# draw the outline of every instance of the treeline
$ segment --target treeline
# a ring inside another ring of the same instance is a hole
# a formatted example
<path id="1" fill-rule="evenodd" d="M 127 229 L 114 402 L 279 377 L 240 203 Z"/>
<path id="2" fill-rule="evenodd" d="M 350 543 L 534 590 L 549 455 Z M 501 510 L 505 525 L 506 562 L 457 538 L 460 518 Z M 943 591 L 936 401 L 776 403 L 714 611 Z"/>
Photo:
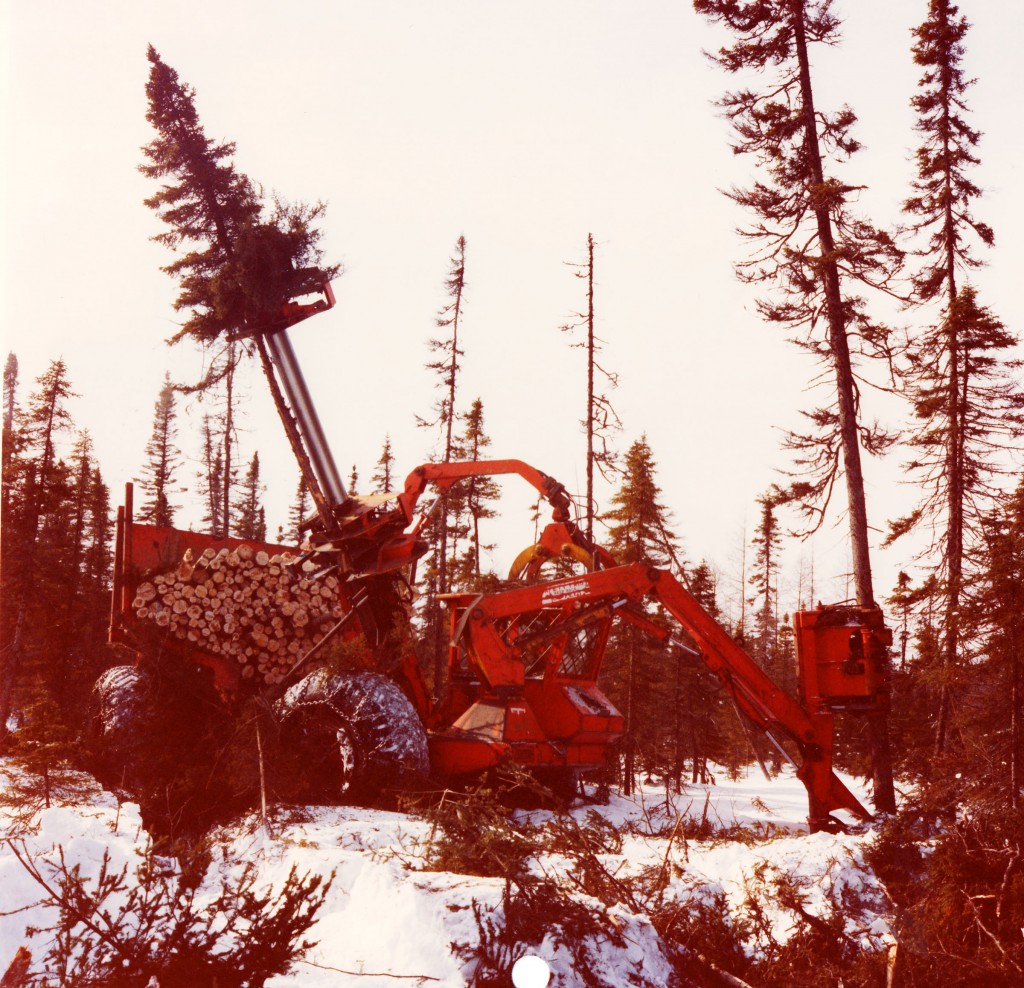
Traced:
<path id="1" fill-rule="evenodd" d="M 3 389 L 2 530 L 0 638 L 0 741 L 6 741 L 10 726 L 44 725 L 51 744 L 72 741 L 83 701 L 105 660 L 105 629 L 109 607 L 111 523 L 110 498 L 86 430 L 76 430 L 67 403 L 74 395 L 63 360 L 55 360 L 39 379 L 24 408 L 18 402 L 18 361 L 12 353 L 5 363 Z"/>

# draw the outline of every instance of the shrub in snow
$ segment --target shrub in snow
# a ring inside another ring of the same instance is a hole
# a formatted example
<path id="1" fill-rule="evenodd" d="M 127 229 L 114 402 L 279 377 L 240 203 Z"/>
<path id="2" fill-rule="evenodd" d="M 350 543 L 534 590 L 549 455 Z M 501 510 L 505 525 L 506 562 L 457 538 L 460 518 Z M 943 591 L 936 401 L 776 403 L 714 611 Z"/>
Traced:
<path id="1" fill-rule="evenodd" d="M 491 785 L 485 783 L 460 792 L 446 791 L 439 800 L 425 808 L 423 812 L 432 825 L 431 837 L 426 858 L 426 867 L 430 870 L 455 872 L 461 874 L 487 876 L 515 876 L 524 873 L 527 861 L 538 849 L 532 826 L 513 819 L 503 804 L 500 793 Z"/>
<path id="2" fill-rule="evenodd" d="M 940 984 L 954 988 L 1010 988 L 1024 984 L 1024 809 L 961 806 L 959 814 L 933 837 L 932 816 L 917 809 L 897 816 L 882 832 L 867 856 L 896 906 L 896 932 L 901 944 L 901 975 L 908 984 Z"/>
<path id="3" fill-rule="evenodd" d="M 94 878 L 83 875 L 79 865 L 69 865 L 59 845 L 54 860 L 29 853 L 24 844 L 10 843 L 11 850 L 42 891 L 41 904 L 53 908 L 57 920 L 43 929 L 28 929 L 28 936 L 49 935 L 49 947 L 34 975 L 33 984 L 56 988 L 98 984 L 114 988 L 133 988 L 155 977 L 162 988 L 259 988 L 273 975 L 286 973 L 297 958 L 314 944 L 305 938 L 330 888 L 332 879 L 298 874 L 294 867 L 278 892 L 257 886 L 257 866 L 250 862 L 233 878 L 222 878 L 216 890 L 202 885 L 201 869 L 179 869 L 173 861 L 148 850 L 134 869 L 114 867 L 106 849 Z"/>

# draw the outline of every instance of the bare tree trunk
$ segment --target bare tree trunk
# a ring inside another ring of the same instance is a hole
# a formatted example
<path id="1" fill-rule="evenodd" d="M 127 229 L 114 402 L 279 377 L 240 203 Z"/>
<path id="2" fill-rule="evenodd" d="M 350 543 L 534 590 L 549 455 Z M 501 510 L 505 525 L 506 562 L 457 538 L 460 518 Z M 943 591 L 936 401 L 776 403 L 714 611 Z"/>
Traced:
<path id="1" fill-rule="evenodd" d="M 222 503 L 222 517 L 223 533 L 226 538 L 231 535 L 231 526 L 230 522 L 231 512 L 232 444 L 234 400 L 234 391 L 233 382 L 236 363 L 235 354 L 235 345 L 232 341 L 228 346 L 228 366 L 225 383 L 226 387 L 226 405 L 224 423 L 224 436 L 223 440 L 224 460 Z"/>
<path id="2" fill-rule="evenodd" d="M 1011 654 L 1011 687 L 1010 691 L 1011 709 L 1010 741 L 1011 747 L 1010 770 L 1010 804 L 1013 809 L 1018 809 L 1020 805 L 1022 785 L 1022 768 L 1021 763 L 1022 753 L 1021 720 L 1020 660 L 1018 650 L 1014 647 Z"/>
<path id="3" fill-rule="evenodd" d="M 631 627 L 629 634 L 627 680 L 626 726 L 624 761 L 623 793 L 627 796 L 632 795 L 634 786 L 635 758 L 635 741 L 633 715 L 634 711 L 635 671 L 635 635 Z"/>
<path id="4" fill-rule="evenodd" d="M 838 267 L 835 259 L 835 245 L 830 217 L 826 207 L 822 205 L 814 209 L 821 250 L 829 345 L 835 370 L 839 427 L 847 494 L 851 550 L 856 597 L 859 604 L 866 607 L 874 605 L 864 482 L 861 463 L 855 385 L 844 317 Z M 820 187 L 824 184 L 818 140 L 803 15 L 803 3 L 795 0 L 793 19 L 803 107 L 805 152 L 814 182 Z M 895 812 L 895 793 L 892 776 L 892 762 L 888 731 L 888 713 L 884 712 L 867 717 L 871 751 L 874 801 L 877 811 Z"/>
<path id="5" fill-rule="evenodd" d="M 438 544 L 438 562 L 437 595 L 446 594 L 448 590 L 448 536 L 447 495 L 442 495 L 439 514 L 440 526 L 440 536 Z M 445 670 L 444 639 L 440 623 L 444 621 L 443 609 L 438 604 L 435 618 L 434 641 L 434 694 L 440 697 Z"/>
<path id="6" fill-rule="evenodd" d="M 942 755 L 945 749 L 952 710 L 952 683 L 958 658 L 960 598 L 962 590 L 964 478 L 963 473 L 964 430 L 962 421 L 967 395 L 967 369 L 965 360 L 961 375 L 960 352 L 960 335 L 956 310 L 956 261 L 953 247 L 957 239 L 956 224 L 953 212 L 954 195 L 948 165 L 952 153 L 948 137 L 944 140 L 943 159 L 946 163 L 943 235 L 946 248 L 945 276 L 947 299 L 946 354 L 948 365 L 946 424 L 947 521 L 946 548 L 947 580 L 945 591 L 945 634 L 941 656 L 942 673 L 934 749 L 937 756 Z M 943 132 L 949 134 L 949 98 L 942 100 Z"/>
<path id="7" fill-rule="evenodd" d="M 673 755 L 672 776 L 676 791 L 681 792 L 681 781 L 683 758 L 682 752 L 681 693 L 681 652 L 676 648 L 673 702 Z"/>
<path id="8" fill-rule="evenodd" d="M 593 544 L 594 500 L 594 424 L 595 420 L 594 391 L 595 340 L 594 329 L 594 242 L 592 234 L 588 234 L 587 303 L 587 403 L 586 426 L 587 441 L 586 482 L 587 487 L 586 534 L 589 542 Z"/>

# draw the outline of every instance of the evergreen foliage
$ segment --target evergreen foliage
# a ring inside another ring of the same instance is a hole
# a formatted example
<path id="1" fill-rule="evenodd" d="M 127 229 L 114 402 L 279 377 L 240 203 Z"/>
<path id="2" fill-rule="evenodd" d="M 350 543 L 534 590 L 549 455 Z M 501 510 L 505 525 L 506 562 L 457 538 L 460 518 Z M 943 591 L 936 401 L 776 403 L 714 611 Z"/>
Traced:
<path id="1" fill-rule="evenodd" d="M 265 542 L 267 537 L 265 510 L 261 502 L 265 486 L 261 483 L 259 454 L 255 451 L 251 460 L 236 503 L 234 526 L 234 535 L 241 539 Z"/>
<path id="2" fill-rule="evenodd" d="M 297 545 L 303 541 L 303 524 L 306 520 L 310 512 L 310 503 L 304 478 L 300 476 L 293 501 L 289 510 L 288 521 L 288 528 L 285 534 L 287 540 Z"/>
<path id="3" fill-rule="evenodd" d="M 480 523 L 495 518 L 498 513 L 492 505 L 500 498 L 501 486 L 491 477 L 482 476 L 468 478 L 454 487 L 449 495 L 450 512 L 457 518 L 453 530 L 458 534 L 464 534 L 466 545 L 460 552 L 453 544 L 451 564 L 452 584 L 465 589 L 482 588 L 481 581 L 485 576 L 482 566 L 482 554 L 494 549 L 494 543 L 486 543 L 481 540 Z M 482 401 L 479 397 L 472 402 L 469 412 L 463 414 L 464 430 L 459 440 L 459 456 L 473 462 L 479 461 L 491 442 L 484 428 L 484 409 Z"/>
<path id="4" fill-rule="evenodd" d="M 394 468 L 395 462 L 391 444 L 390 435 L 386 435 L 382 448 L 380 457 L 377 461 L 375 471 L 371 478 L 372 492 L 380 494 L 391 492 L 396 482 L 394 475 Z"/>
<path id="5" fill-rule="evenodd" d="M 758 608 L 755 612 L 756 630 L 752 652 L 769 675 L 778 682 L 779 676 L 778 623 L 778 596 L 777 579 L 781 539 L 776 511 L 785 499 L 784 494 L 774 486 L 757 498 L 757 503 L 760 509 L 760 519 L 752 541 L 755 551 L 753 566 L 748 582 L 755 592 L 755 596 L 749 601 Z"/>
<path id="6" fill-rule="evenodd" d="M 58 910 L 57 922 L 42 932 L 51 934 L 51 944 L 34 983 L 61 988 L 97 983 L 118 988 L 158 982 L 164 988 L 261 988 L 272 976 L 289 972 L 297 958 L 315 944 L 305 938 L 331 888 L 333 878 L 300 873 L 293 867 L 278 892 L 257 884 L 257 866 L 250 861 L 236 877 L 222 877 L 214 895 L 201 887 L 204 868 L 175 869 L 151 847 L 129 877 L 129 866 L 117 870 L 105 850 L 97 877 L 88 879 L 66 864 L 61 847 L 55 861 L 41 861 L 12 843 L 14 855 L 42 893 L 41 902 Z"/>
<path id="7" fill-rule="evenodd" d="M 971 26 L 951 0 L 929 0 L 927 19 L 914 30 L 913 61 L 923 69 L 918 92 L 910 99 L 917 116 L 915 129 L 922 138 L 916 153 L 917 176 L 913 182 L 913 194 L 905 201 L 904 210 L 912 219 L 911 232 L 928 238 L 917 254 L 922 260 L 912 276 L 917 297 L 923 301 L 956 297 L 956 271 L 976 268 L 980 263 L 973 253 L 972 240 L 992 247 L 995 238 L 991 227 L 972 216 L 972 202 L 983 194 L 968 173 L 979 161 L 975 153 L 981 134 L 969 125 L 966 94 L 974 80 L 966 78 L 961 65 L 965 52 L 964 40 Z"/>
<path id="8" fill-rule="evenodd" d="M 201 433 L 202 444 L 201 461 L 201 469 L 198 475 L 199 484 L 198 489 L 204 509 L 203 522 L 209 535 L 220 538 L 226 533 L 223 510 L 224 479 L 223 458 L 223 448 L 217 440 L 213 423 L 207 413 L 203 418 Z"/>
<path id="9" fill-rule="evenodd" d="M 919 260 L 913 278 L 915 311 L 934 320 L 912 338 L 907 355 L 908 394 L 915 415 L 906 470 L 923 495 L 911 513 L 891 523 L 890 542 L 911 531 L 923 532 L 927 541 L 920 555 L 935 576 L 931 586 L 942 602 L 942 643 L 935 686 L 934 746 L 937 754 L 944 752 L 956 712 L 954 700 L 965 672 L 962 666 L 971 633 L 960 620 L 981 560 L 981 520 L 999 497 L 1006 450 L 1017 447 L 1024 425 L 1024 400 L 1011 376 L 1016 336 L 978 301 L 974 287 L 960 283 L 963 274 L 981 265 L 974 248 L 994 244 L 993 229 L 973 216 L 973 204 L 982 192 L 968 175 L 979 162 L 976 151 L 981 135 L 969 125 L 966 94 L 972 83 L 961 69 L 969 24 L 950 0 L 930 0 L 927 19 L 914 31 L 913 59 L 923 70 L 918 93 L 910 100 L 917 114 L 916 129 L 921 138 L 912 195 L 904 203 Z"/>
<path id="10" fill-rule="evenodd" d="M 315 289 L 338 272 L 336 267 L 320 268 L 319 232 L 315 227 L 325 206 L 288 205 L 277 199 L 268 210 L 252 181 L 234 166 L 235 143 L 218 142 L 207 136 L 195 105 L 195 93 L 150 45 L 147 52 L 151 70 L 146 87 L 148 106 L 146 118 L 157 134 L 143 149 L 147 162 L 139 167 L 143 174 L 164 184 L 145 202 L 169 227 L 154 239 L 181 255 L 163 269 L 179 282 L 180 293 L 174 307 L 189 314 L 173 341 L 190 336 L 205 344 L 248 325 L 262 325 L 276 315 L 284 298 Z"/>
<path id="11" fill-rule="evenodd" d="M 956 723 L 958 735 L 966 739 L 966 760 L 973 766 L 970 783 L 978 799 L 995 808 L 1006 806 L 1019 811 L 1024 805 L 1024 664 L 1021 657 L 1024 652 L 1024 480 L 1004 504 L 987 518 L 984 525 L 985 563 L 975 605 L 967 614 L 984 635 L 975 645 L 968 694 L 976 697 Z"/>
<path id="12" fill-rule="evenodd" d="M 19 735 L 25 751 L 44 752 L 49 763 L 56 764 L 69 731 L 78 725 L 85 696 L 102 661 L 110 542 L 109 495 L 94 460 L 89 436 L 82 432 L 64 459 L 65 435 L 75 428 L 68 403 L 75 397 L 63 360 L 54 360 L 41 376 L 23 412 L 16 403 L 14 372 L 6 379 L 5 408 L 10 445 L 5 447 L 3 540 L 0 549 L 0 575 L 4 605 L 0 615 L 0 744 L 10 744 L 9 724 L 20 723 L 25 731 Z M 8 369 L 16 371 L 16 361 L 8 360 Z"/>
<path id="13" fill-rule="evenodd" d="M 677 651 L 675 657 L 675 673 L 674 708 L 678 722 L 674 725 L 673 776 L 681 790 L 682 773 L 686 760 L 690 762 L 690 782 L 706 784 L 714 782 L 708 763 L 715 763 L 732 770 L 748 761 L 751 755 L 746 738 L 737 719 L 738 713 L 717 680 L 695 656 Z M 717 596 L 717 578 L 705 559 L 686 573 L 688 590 L 712 618 L 721 623 L 723 619 Z"/>
<path id="14" fill-rule="evenodd" d="M 1024 968 L 1024 940 L 1019 932 L 1024 925 L 1024 818 L 1020 811 L 991 809 L 968 812 L 955 821 L 949 818 L 948 808 L 931 802 L 909 808 L 884 829 L 869 853 L 868 862 L 883 883 L 895 906 L 895 933 L 900 944 L 896 975 L 902 985 L 941 984 L 955 988 L 1008 988 L 1019 985 Z M 947 818 L 936 834 L 930 825 L 939 816 Z"/>
<path id="15" fill-rule="evenodd" d="M 668 510 L 660 499 L 661 491 L 655 480 L 656 466 L 653 454 L 645 435 L 631 445 L 624 459 L 622 481 L 619 490 L 611 498 L 612 507 L 603 517 L 609 528 L 609 545 L 618 563 L 625 564 L 642 562 L 654 566 L 665 567 L 671 565 L 671 550 L 674 537 L 667 528 Z"/>
<path id="16" fill-rule="evenodd" d="M 141 506 L 138 520 L 159 526 L 172 527 L 177 506 L 171 503 L 171 488 L 174 482 L 176 471 L 181 462 L 181 453 L 174 444 L 177 433 L 176 425 L 175 392 L 168 372 L 156 403 L 152 435 L 146 447 L 146 460 L 143 470 L 142 489 L 148 496 Z"/>
<path id="17" fill-rule="evenodd" d="M 719 104 L 736 132 L 735 153 L 751 155 L 761 167 L 760 177 L 747 188 L 734 188 L 726 194 L 753 215 L 754 223 L 742 232 L 753 248 L 752 256 L 738 265 L 739 279 L 771 290 L 757 302 L 764 319 L 787 329 L 795 343 L 821 365 L 814 385 L 828 392 L 825 403 L 805 413 L 809 430 L 789 433 L 785 444 L 794 453 L 796 474 L 790 495 L 816 529 L 822 524 L 837 482 L 844 476 L 856 599 L 865 607 L 874 604 L 867 512 L 861 454 L 885 451 L 895 438 L 878 425 L 867 423 L 861 403 L 863 358 L 880 357 L 888 370 L 894 353 L 887 328 L 872 320 L 860 291 L 885 289 L 902 265 L 903 255 L 891 236 L 853 213 L 850 195 L 857 189 L 839 176 L 860 145 L 851 133 L 856 117 L 848 105 L 829 113 L 816 103 L 811 70 L 813 52 L 838 44 L 840 23 L 829 0 L 694 0 L 694 10 L 731 31 L 732 41 L 711 57 L 728 73 L 758 78 L 760 87 L 729 92 Z M 885 717 L 872 719 L 875 805 L 890 812 L 896 807 Z"/>
<path id="18" fill-rule="evenodd" d="M 679 721 L 673 715 L 677 677 L 675 662 L 664 645 L 654 642 L 633 625 L 620 626 L 609 643 L 602 672 L 605 689 L 627 719 L 624 743 L 624 769 L 625 791 L 631 793 L 638 762 L 648 774 L 671 762 L 664 749 L 677 750 L 680 742 L 670 734 Z M 632 443 L 624 458 L 621 487 L 611 498 L 612 507 L 602 518 L 609 527 L 609 549 L 620 564 L 640 563 L 658 567 L 669 567 L 676 550 L 674 537 L 667 527 L 668 512 L 661 500 L 661 490 L 656 481 L 656 462 L 647 440 L 645 435 Z"/>

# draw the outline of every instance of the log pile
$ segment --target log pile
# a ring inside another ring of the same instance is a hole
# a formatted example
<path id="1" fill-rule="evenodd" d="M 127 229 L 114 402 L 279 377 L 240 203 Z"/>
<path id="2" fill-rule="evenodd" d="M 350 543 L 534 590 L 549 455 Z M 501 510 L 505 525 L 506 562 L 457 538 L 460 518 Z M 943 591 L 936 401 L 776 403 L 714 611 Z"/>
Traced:
<path id="1" fill-rule="evenodd" d="M 188 552 L 177 569 L 139 584 L 132 605 L 137 618 L 150 621 L 205 652 L 227 658 L 240 664 L 243 679 L 275 685 L 314 647 L 347 611 L 339 579 L 329 574 L 314 580 L 310 578 L 319 566 L 312 559 L 301 560 L 289 552 L 273 555 L 243 543 L 232 549 L 207 549 L 194 561 Z"/>

